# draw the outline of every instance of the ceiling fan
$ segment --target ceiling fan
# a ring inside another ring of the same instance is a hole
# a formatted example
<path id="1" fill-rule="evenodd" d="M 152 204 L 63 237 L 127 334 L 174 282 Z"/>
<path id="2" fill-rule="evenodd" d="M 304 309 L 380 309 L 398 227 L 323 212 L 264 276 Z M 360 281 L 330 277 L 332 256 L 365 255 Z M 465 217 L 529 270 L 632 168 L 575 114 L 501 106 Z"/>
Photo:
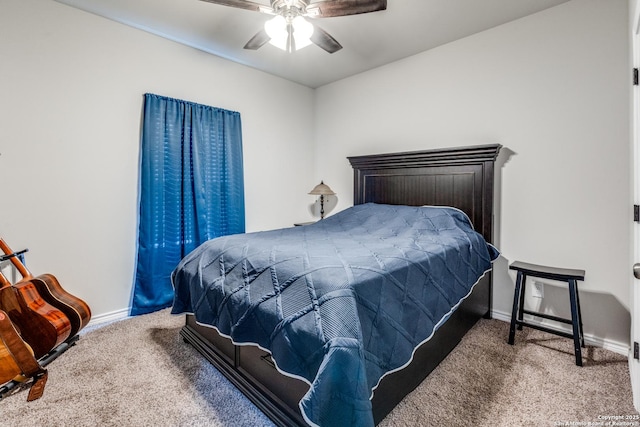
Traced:
<path id="1" fill-rule="evenodd" d="M 252 37 L 243 48 L 255 50 L 266 44 L 270 43 L 288 52 L 292 52 L 313 43 L 331 54 L 343 48 L 339 42 L 328 33 L 316 25 L 312 24 L 304 18 L 323 18 L 345 16 L 386 10 L 387 0 L 270 0 L 270 6 L 247 0 L 201 0 L 211 3 L 275 15 L 273 19 L 266 22 L 264 28 Z"/>

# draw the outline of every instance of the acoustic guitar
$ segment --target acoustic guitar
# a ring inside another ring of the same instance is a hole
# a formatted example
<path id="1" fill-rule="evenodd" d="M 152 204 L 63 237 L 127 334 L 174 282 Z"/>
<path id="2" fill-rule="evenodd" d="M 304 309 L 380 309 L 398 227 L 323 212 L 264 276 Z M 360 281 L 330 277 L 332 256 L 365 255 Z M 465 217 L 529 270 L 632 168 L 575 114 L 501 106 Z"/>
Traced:
<path id="1" fill-rule="evenodd" d="M 0 271 L 0 310 L 6 312 L 22 338 L 30 345 L 36 358 L 41 358 L 70 337 L 71 323 L 64 313 L 42 299 L 35 286 L 32 282 L 23 280 L 13 285 Z"/>
<path id="2" fill-rule="evenodd" d="M 22 382 L 26 380 L 26 378 L 23 374 L 7 344 L 2 336 L 0 336 L 0 384 L 3 384 L 12 380 Z M 0 324 L 5 323 L 11 323 L 6 313 L 0 310 Z M 9 326 L 15 331 L 12 324 Z"/>
<path id="3" fill-rule="evenodd" d="M 17 256 L 11 256 L 10 260 L 24 280 L 29 281 L 34 284 L 39 294 L 44 300 L 64 313 L 69 319 L 71 323 L 71 329 L 70 336 L 74 336 L 83 328 L 88 324 L 91 318 L 91 310 L 85 301 L 69 293 L 61 286 L 56 277 L 50 274 L 44 274 L 34 277 Z M 0 238 L 0 249 L 8 256 L 15 254 L 2 238 Z"/>
<path id="4" fill-rule="evenodd" d="M 10 381 L 25 382 L 31 378 L 35 379 L 34 380 L 27 400 L 30 401 L 38 398 L 42 395 L 47 378 L 47 371 L 38 362 L 35 358 L 31 347 L 25 342 L 24 342 L 15 329 L 9 317 L 4 311 L 0 310 L 0 384 L 4 384 Z"/>

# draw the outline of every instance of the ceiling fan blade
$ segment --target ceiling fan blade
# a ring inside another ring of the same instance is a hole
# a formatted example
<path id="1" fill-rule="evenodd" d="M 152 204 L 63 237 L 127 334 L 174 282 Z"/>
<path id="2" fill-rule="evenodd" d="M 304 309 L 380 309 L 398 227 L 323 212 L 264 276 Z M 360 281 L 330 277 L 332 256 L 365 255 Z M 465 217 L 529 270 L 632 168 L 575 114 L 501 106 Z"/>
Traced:
<path id="1" fill-rule="evenodd" d="M 257 33 L 248 41 L 244 47 L 244 49 L 256 50 L 258 49 L 270 41 L 271 39 L 264 29 L 263 29 Z"/>
<path id="2" fill-rule="evenodd" d="M 330 53 L 334 53 L 342 48 L 339 42 L 334 39 L 330 34 L 316 25 L 314 25 L 315 29 L 310 39 L 313 43 Z"/>
<path id="3" fill-rule="evenodd" d="M 386 10 L 387 6 L 387 0 L 322 0 L 311 3 L 306 9 L 309 16 L 318 17 L 318 18 L 343 16 L 374 12 Z"/>
<path id="4" fill-rule="evenodd" d="M 265 5 L 251 1 L 245 0 L 200 0 L 206 2 L 232 7 L 254 11 L 259 11 L 266 6 Z"/>

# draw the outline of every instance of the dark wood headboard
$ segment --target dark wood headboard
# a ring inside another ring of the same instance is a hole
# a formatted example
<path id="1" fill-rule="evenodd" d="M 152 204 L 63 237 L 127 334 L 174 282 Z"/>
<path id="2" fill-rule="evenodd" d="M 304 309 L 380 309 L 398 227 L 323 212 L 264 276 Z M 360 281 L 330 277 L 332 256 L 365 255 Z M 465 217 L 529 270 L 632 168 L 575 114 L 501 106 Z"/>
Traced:
<path id="1" fill-rule="evenodd" d="M 472 221 L 476 230 L 481 233 L 488 242 L 493 242 L 494 164 L 501 146 L 498 144 L 387 154 L 347 157 L 354 169 L 354 205 L 370 202 L 385 204 L 453 206 L 465 212 Z"/>

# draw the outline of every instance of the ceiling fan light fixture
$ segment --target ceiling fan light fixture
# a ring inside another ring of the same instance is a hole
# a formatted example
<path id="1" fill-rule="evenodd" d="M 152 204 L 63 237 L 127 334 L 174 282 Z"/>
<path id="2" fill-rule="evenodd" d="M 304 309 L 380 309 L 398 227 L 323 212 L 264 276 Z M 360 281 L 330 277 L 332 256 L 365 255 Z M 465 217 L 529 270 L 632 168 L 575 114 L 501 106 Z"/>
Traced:
<path id="1" fill-rule="evenodd" d="M 387 6 L 387 0 L 269 0 L 267 5 L 267 0 L 201 0 L 207 2 L 242 9 L 260 12 L 276 16 L 264 24 L 264 28 L 259 31 L 245 44 L 244 49 L 256 50 L 269 43 L 287 52 L 293 52 L 309 45 L 314 44 L 331 54 L 339 51 L 342 47 L 339 42 L 323 29 L 308 22 L 303 18 L 327 18 L 362 14 L 386 10 Z"/>
<path id="2" fill-rule="evenodd" d="M 270 38 L 269 43 L 283 50 L 286 50 L 287 33 L 286 28 L 287 25 L 286 20 L 283 16 L 277 15 L 269 20 L 265 22 L 264 27 L 265 31 Z"/>
<path id="3" fill-rule="evenodd" d="M 264 27 L 265 31 L 270 38 L 269 43 L 285 51 L 290 52 L 304 48 L 312 43 L 310 39 L 314 31 L 314 26 L 299 15 L 292 19 L 281 15 L 276 15 L 275 17 L 265 22 Z"/>
<path id="4" fill-rule="evenodd" d="M 296 44 L 296 48 L 300 49 L 310 45 L 312 43 L 310 39 L 314 32 L 314 26 L 308 21 L 301 16 L 297 16 L 297 17 L 293 19 L 292 23 L 294 30 L 294 36 Z"/>

